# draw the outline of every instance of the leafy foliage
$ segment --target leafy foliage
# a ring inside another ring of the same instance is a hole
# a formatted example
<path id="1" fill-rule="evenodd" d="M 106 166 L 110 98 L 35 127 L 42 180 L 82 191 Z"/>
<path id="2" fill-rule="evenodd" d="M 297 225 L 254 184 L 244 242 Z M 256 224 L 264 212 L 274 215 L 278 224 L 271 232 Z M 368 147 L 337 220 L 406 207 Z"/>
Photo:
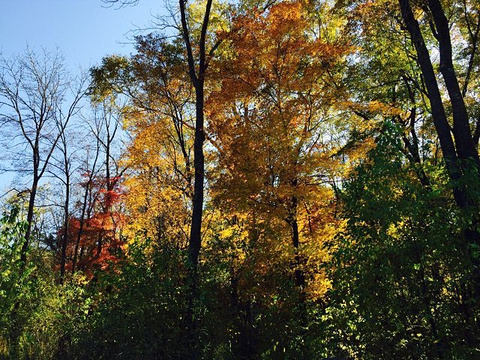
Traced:
<path id="1" fill-rule="evenodd" d="M 433 188 L 426 188 L 416 179 L 414 170 L 407 162 L 402 153 L 398 135 L 398 127 L 387 123 L 383 133 L 377 140 L 377 147 L 371 151 L 368 161 L 356 169 L 356 175 L 346 184 L 344 196 L 344 215 L 348 220 L 346 230 L 337 236 L 338 243 L 333 264 L 333 276 L 332 305 L 327 316 L 332 320 L 331 331 L 338 341 L 338 346 L 350 356 L 368 359 L 395 357 L 418 359 L 423 358 L 476 358 L 478 351 L 471 342 L 478 330 L 476 323 L 462 309 L 469 296 L 465 292 L 465 286 L 470 280 L 472 266 L 462 235 L 462 214 L 456 209 L 446 184 L 446 176 L 441 168 L 433 166 L 428 170 Z M 468 305 L 477 308 L 476 301 Z"/>
<path id="2" fill-rule="evenodd" d="M 85 134 L 85 151 L 67 151 L 69 131 L 62 135 L 63 149 L 52 148 L 52 161 L 46 170 L 63 188 L 50 197 L 65 193 L 61 214 L 52 206 L 29 202 L 31 232 L 13 200 L 0 222 L 0 359 L 323 359 L 475 359 L 480 357 L 480 203 L 478 93 L 480 14 L 476 1 L 367 1 L 243 1 L 232 4 L 208 0 L 194 3 L 180 2 L 180 17 L 162 31 L 136 37 L 136 52 L 128 57 L 110 55 L 91 70 L 90 99 L 94 111 Z M 50 184 L 41 185 L 38 196 L 48 198 Z M 65 163 L 62 175 L 54 166 Z M 39 89 L 28 89 L 31 96 Z"/>

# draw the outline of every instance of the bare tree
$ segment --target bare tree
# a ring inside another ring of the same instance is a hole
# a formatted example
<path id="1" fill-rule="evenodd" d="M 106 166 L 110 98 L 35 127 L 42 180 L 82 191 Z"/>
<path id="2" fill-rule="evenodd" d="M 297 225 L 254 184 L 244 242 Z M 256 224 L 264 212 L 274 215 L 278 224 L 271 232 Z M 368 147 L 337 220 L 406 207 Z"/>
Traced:
<path id="1" fill-rule="evenodd" d="M 95 138 L 95 146 L 91 147 L 87 146 L 83 165 L 81 167 L 85 178 L 82 184 L 82 198 L 80 201 L 79 228 L 75 238 L 75 243 L 73 251 L 72 266 L 72 275 L 75 272 L 78 260 L 81 259 L 83 250 L 81 248 L 81 239 L 84 229 L 86 219 L 89 218 L 93 208 L 92 204 L 94 203 L 93 199 L 92 186 L 95 176 L 97 176 L 101 146 L 99 140 Z"/>
<path id="2" fill-rule="evenodd" d="M 106 201 L 102 204 L 104 208 L 102 210 L 105 214 L 110 214 L 112 222 L 116 227 L 117 219 L 114 218 L 111 212 L 113 204 L 110 197 L 116 187 L 126 168 L 120 165 L 118 160 L 122 151 L 121 135 L 121 112 L 124 105 L 119 105 L 110 99 L 93 104 L 95 112 L 93 122 L 90 126 L 90 133 L 96 140 L 97 144 L 104 156 L 103 164 L 104 176 L 104 186 Z M 103 245 L 103 237 L 99 236 L 97 247 L 97 254 L 101 253 Z"/>
<path id="3" fill-rule="evenodd" d="M 31 235 L 35 203 L 39 183 L 49 167 L 50 161 L 68 123 L 78 110 L 80 101 L 84 94 L 84 80 L 75 82 L 70 79 L 65 70 L 62 57 L 57 53 L 51 53 L 44 50 L 40 56 L 28 49 L 24 55 L 15 57 L 10 60 L 4 58 L 0 59 L 0 123 L 7 131 L 8 136 L 4 138 L 3 142 L 7 149 L 6 154 L 7 159 L 17 166 L 10 171 L 22 171 L 31 176 L 27 216 L 27 227 L 21 251 L 21 261 L 24 266 Z"/>
<path id="4" fill-rule="evenodd" d="M 72 134 L 65 132 L 66 128 L 61 135 L 57 147 L 57 154 L 52 155 L 51 169 L 49 173 L 52 177 L 58 180 L 64 189 L 62 200 L 63 200 L 63 204 L 59 204 L 62 209 L 62 220 L 58 227 L 62 229 L 60 236 L 60 249 L 61 253 L 60 260 L 60 283 L 63 283 L 65 272 L 65 267 L 67 255 L 67 248 L 69 241 L 69 229 L 70 209 L 71 197 L 72 177 L 76 169 L 75 168 L 74 158 L 75 152 L 71 140 L 75 138 L 70 135 Z"/>

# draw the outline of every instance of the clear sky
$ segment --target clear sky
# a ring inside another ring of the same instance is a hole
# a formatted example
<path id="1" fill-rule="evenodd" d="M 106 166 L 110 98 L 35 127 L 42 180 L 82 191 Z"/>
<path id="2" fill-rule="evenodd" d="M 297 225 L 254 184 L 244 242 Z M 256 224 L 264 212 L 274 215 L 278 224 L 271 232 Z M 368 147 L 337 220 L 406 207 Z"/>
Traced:
<path id="1" fill-rule="evenodd" d="M 165 3 L 161 0 L 140 0 L 137 6 L 117 7 L 108 7 L 100 0 L 0 0 L 0 51 L 7 59 L 10 55 L 23 52 L 27 45 L 38 50 L 42 47 L 48 50 L 54 50 L 58 47 L 65 57 L 67 67 L 73 70 L 79 66 L 86 68 L 99 63 L 103 56 L 114 53 L 119 54 L 128 54 L 133 51 L 132 44 L 127 44 L 132 35 L 131 30 L 148 27 L 154 15 L 161 13 Z"/>
<path id="2" fill-rule="evenodd" d="M 32 50 L 41 51 L 42 46 L 45 50 L 55 51 L 57 47 L 64 56 L 67 69 L 74 74 L 80 68 L 87 69 L 95 65 L 100 64 L 102 57 L 111 54 L 120 54 L 127 55 L 135 50 L 131 42 L 133 34 L 132 30 L 149 27 L 155 15 L 164 13 L 164 0 L 140 0 L 136 6 L 117 7 L 108 7 L 100 0 L 0 0 L 0 53 L 6 58 L 23 53 L 28 45 Z M 0 198 L 13 177 L 13 173 L 2 173 L 0 177 Z"/>

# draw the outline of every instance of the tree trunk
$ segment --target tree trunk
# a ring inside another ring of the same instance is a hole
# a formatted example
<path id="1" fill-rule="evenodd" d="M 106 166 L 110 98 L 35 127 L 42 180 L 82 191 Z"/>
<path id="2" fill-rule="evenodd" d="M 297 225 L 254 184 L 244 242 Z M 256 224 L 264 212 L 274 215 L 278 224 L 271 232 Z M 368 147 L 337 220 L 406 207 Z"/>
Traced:
<path id="1" fill-rule="evenodd" d="M 79 247 L 80 247 L 81 236 L 82 236 L 85 219 L 86 211 L 87 207 L 88 195 L 92 178 L 90 177 L 86 185 L 83 202 L 82 207 L 82 212 L 81 214 L 79 228 L 76 241 L 75 246 L 72 263 L 72 275 L 74 274 L 77 261 Z"/>
<path id="2" fill-rule="evenodd" d="M 68 243 L 69 223 L 69 216 L 70 182 L 70 176 L 67 169 L 66 178 L 66 182 L 65 186 L 66 192 L 64 207 L 64 228 L 62 242 L 61 256 L 60 275 L 60 283 L 63 284 L 64 280 L 65 273 L 66 257 Z"/>
<path id="3" fill-rule="evenodd" d="M 198 43 L 199 54 L 198 55 L 198 68 L 193 54 L 190 31 L 188 26 L 185 6 L 186 0 L 179 0 L 180 13 L 184 44 L 187 52 L 188 73 L 195 90 L 196 116 L 194 146 L 194 185 L 192 217 L 188 250 L 188 259 L 187 263 L 188 273 L 188 290 L 186 322 L 187 322 L 188 340 L 190 343 L 190 356 L 193 360 L 199 357 L 199 346 L 194 315 L 194 310 L 195 302 L 198 297 L 198 259 L 201 247 L 201 233 L 203 209 L 204 189 L 204 179 L 205 175 L 203 145 L 205 140 L 204 125 L 204 89 L 205 75 L 207 67 L 206 54 L 206 39 L 212 3 L 212 0 L 207 0 Z"/>
<path id="4" fill-rule="evenodd" d="M 194 146 L 194 191 L 193 202 L 192 223 L 191 228 L 188 254 L 190 265 L 196 270 L 198 262 L 198 258 L 201 246 L 201 229 L 203 209 L 204 187 L 204 161 L 203 146 L 205 137 L 204 132 L 204 113 L 203 115 L 204 102 L 203 83 L 196 88 L 196 122 Z"/>
<path id="5" fill-rule="evenodd" d="M 24 268 L 25 270 L 27 259 L 27 255 L 31 234 L 33 223 L 34 211 L 34 207 L 35 201 L 38 185 L 39 180 L 35 171 L 34 177 L 31 188 L 27 214 L 27 227 L 24 242 L 21 249 L 20 257 L 22 272 Z"/>
<path id="6" fill-rule="evenodd" d="M 469 193 L 467 182 L 479 181 L 478 171 L 480 163 L 478 154 L 471 134 L 468 115 L 453 64 L 452 48 L 448 22 L 439 0 L 428 0 L 428 5 L 436 28 L 434 35 L 439 44 L 440 60 L 440 68 L 452 106 L 454 143 L 451 134 L 451 129 L 448 123 L 438 84 L 427 48 L 417 20 L 415 19 L 409 0 L 399 0 L 402 17 L 413 42 L 417 55 L 417 60 L 424 78 L 431 107 L 434 123 L 441 147 L 450 179 L 453 186 L 454 199 L 458 207 L 463 210 L 475 209 L 478 205 L 479 201 L 475 194 Z M 463 295 L 467 307 L 478 298 L 480 291 L 480 262 L 471 249 L 471 244 L 480 244 L 480 235 L 477 229 L 479 217 L 476 211 L 470 216 L 463 230 L 465 250 L 469 255 L 473 265 L 473 275 L 467 290 Z M 466 175 L 474 175 L 474 179 L 462 179 Z M 478 329 L 478 325 L 474 320 L 472 325 Z M 469 342 L 469 335 L 465 338 Z M 470 322 L 467 317 L 466 323 Z"/>
<path id="7" fill-rule="evenodd" d="M 291 239 L 294 250 L 294 276 L 295 286 L 302 291 L 305 286 L 305 276 L 303 271 L 300 267 L 302 262 L 301 257 L 299 253 L 299 232 L 297 214 L 298 199 L 294 196 L 292 197 L 287 222 L 290 226 L 291 234 Z"/>
<path id="8" fill-rule="evenodd" d="M 429 6 L 431 11 L 437 32 L 437 38 L 439 43 L 440 57 L 440 71 L 444 79 L 448 94 L 451 101 L 454 124 L 453 128 L 453 132 L 458 155 L 460 159 L 474 159 L 477 166 L 480 164 L 478 155 L 473 141 L 469 123 L 468 115 L 458 80 L 454 70 L 453 61 L 452 47 L 448 22 L 439 0 L 428 0 Z"/>
<path id="9" fill-rule="evenodd" d="M 457 163 L 457 152 L 451 135 L 450 128 L 442 101 L 440 92 L 430 56 L 418 23 L 414 16 L 410 5 L 409 0 L 399 0 L 402 16 L 417 53 L 417 60 L 420 66 L 422 74 L 424 78 L 431 106 L 434 124 L 438 136 L 448 172 L 451 179 L 454 184 L 454 188 L 453 192 L 456 203 L 463 209 L 466 205 L 466 195 L 464 189 L 456 184 L 461 177 L 461 173 Z"/>
<path id="10" fill-rule="evenodd" d="M 301 268 L 301 264 L 302 260 L 299 251 L 299 244 L 300 246 L 299 237 L 298 218 L 297 214 L 298 208 L 298 199 L 296 196 L 292 196 L 289 203 L 288 208 L 288 212 L 286 221 L 290 225 L 292 245 L 294 249 L 294 274 L 295 286 L 300 290 L 302 299 L 303 297 L 303 290 L 305 286 L 305 274 Z M 290 181 L 292 188 L 296 190 L 298 185 L 298 180 L 299 179 L 295 178 Z"/>

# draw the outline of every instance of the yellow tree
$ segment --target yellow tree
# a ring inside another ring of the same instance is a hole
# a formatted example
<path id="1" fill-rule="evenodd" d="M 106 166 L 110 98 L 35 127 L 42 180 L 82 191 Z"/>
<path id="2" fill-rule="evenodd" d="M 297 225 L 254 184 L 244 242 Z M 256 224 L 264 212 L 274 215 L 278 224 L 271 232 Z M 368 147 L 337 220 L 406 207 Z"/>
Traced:
<path id="1" fill-rule="evenodd" d="M 222 58 L 215 64 L 215 72 L 220 81 L 219 88 L 210 95 L 207 104 L 208 113 L 211 119 L 210 131 L 218 146 L 217 170 L 214 177 L 213 194 L 215 204 L 247 221 L 245 228 L 257 245 L 271 255 L 270 259 L 258 260 L 258 264 L 279 261 L 293 269 L 295 285 L 303 292 L 306 286 L 306 264 L 316 256 L 322 257 L 321 243 L 332 235 L 336 226 L 334 195 L 331 184 L 335 182 L 336 162 L 331 159 L 337 149 L 332 139 L 334 104 L 341 97 L 335 84 L 338 80 L 336 69 L 350 51 L 350 47 L 335 39 L 326 40 L 312 25 L 307 4 L 300 1 L 276 3 L 266 11 L 254 9 L 233 18 L 232 32 L 222 35 L 227 39 Z M 324 291 L 326 280 L 322 274 L 316 273 L 315 277 L 319 280 Z M 318 293 L 319 288 L 312 288 L 311 294 Z M 312 273 L 310 284 L 314 283 Z"/>
<path id="2" fill-rule="evenodd" d="M 167 241 L 177 247 L 184 248 L 188 244 L 191 206 L 193 195 L 193 161 L 194 107 L 192 99 L 193 89 L 188 80 L 181 47 L 176 43 L 170 43 L 161 37 L 150 35 L 142 38 L 137 38 L 137 54 L 131 59 L 131 73 L 137 90 L 133 98 L 133 106 L 127 110 L 125 125 L 132 138 L 128 149 L 127 164 L 132 171 L 127 183 L 130 190 L 127 199 L 131 221 L 130 231 L 134 233 L 141 231 L 144 236 L 158 240 L 165 245 Z"/>

